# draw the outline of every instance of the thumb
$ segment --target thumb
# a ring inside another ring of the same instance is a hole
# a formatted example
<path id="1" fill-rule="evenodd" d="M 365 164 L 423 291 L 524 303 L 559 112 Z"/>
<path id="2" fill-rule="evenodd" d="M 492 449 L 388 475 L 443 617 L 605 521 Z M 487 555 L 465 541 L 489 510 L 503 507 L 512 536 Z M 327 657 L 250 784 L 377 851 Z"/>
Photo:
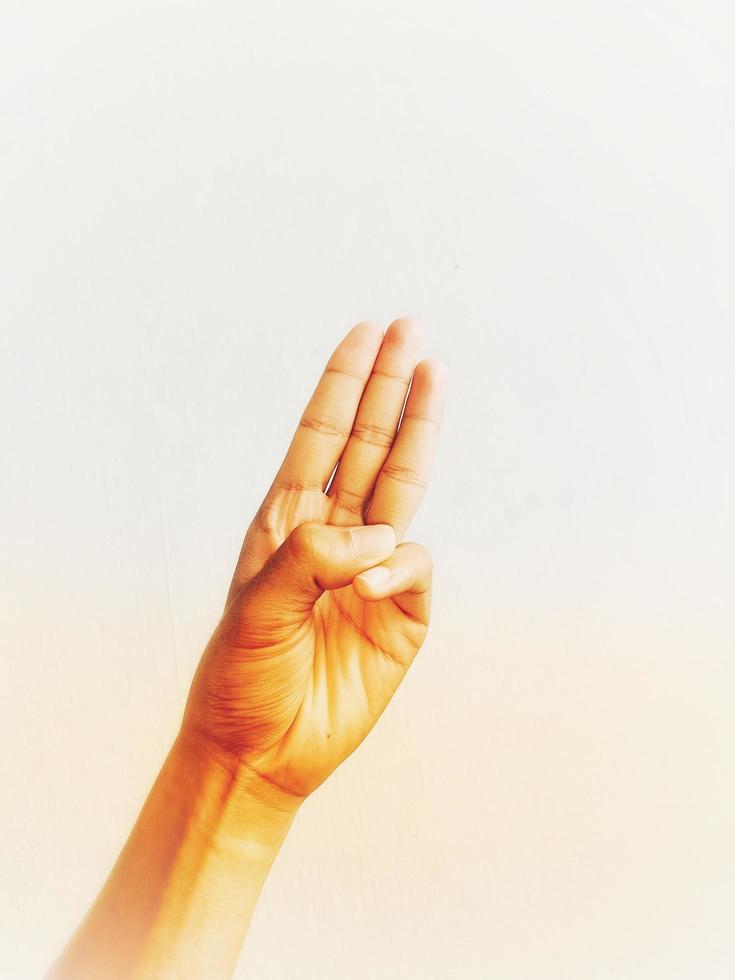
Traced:
<path id="1" fill-rule="evenodd" d="M 388 558 L 395 551 L 396 539 L 393 527 L 388 524 L 345 526 L 328 525 L 317 522 L 305 522 L 295 527 L 257 574 L 249 581 L 233 604 L 233 612 L 239 620 L 238 630 L 251 646 L 278 642 L 289 637 L 308 617 L 317 601 L 324 592 L 349 585 L 355 576 Z"/>

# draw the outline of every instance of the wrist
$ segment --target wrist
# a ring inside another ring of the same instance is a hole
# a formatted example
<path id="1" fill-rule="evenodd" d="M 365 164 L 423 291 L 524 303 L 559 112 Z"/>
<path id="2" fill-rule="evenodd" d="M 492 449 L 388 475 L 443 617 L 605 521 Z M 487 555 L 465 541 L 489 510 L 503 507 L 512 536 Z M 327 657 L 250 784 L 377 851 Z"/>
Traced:
<path id="1" fill-rule="evenodd" d="M 244 761 L 223 750 L 207 736 L 182 725 L 166 761 L 182 784 L 182 791 L 196 804 L 194 811 L 199 830 L 214 846 L 244 857 L 270 863 L 281 844 L 304 798 L 293 794 L 268 780 Z"/>

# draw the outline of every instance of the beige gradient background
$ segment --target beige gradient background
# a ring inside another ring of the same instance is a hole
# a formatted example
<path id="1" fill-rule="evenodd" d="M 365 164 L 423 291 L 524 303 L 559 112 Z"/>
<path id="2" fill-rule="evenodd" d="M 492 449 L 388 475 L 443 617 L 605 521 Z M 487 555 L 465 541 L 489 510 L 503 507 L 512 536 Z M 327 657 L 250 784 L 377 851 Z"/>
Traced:
<path id="1" fill-rule="evenodd" d="M 146 3 L 5 3 L 0 48 L 0 158 L 2 529 L 0 596 L 2 631 L 0 972 L 12 980 L 41 976 L 88 906 L 118 853 L 176 731 L 195 663 L 218 617 L 241 541 L 330 351 L 353 322 L 414 314 L 424 322 L 424 354 L 441 357 L 451 368 L 446 417 L 429 492 L 408 536 L 432 548 L 436 597 L 429 639 L 383 719 L 364 744 L 303 807 L 260 897 L 238 978 L 492 978 L 496 980 L 724 980 L 735 974 L 735 640 L 734 302 L 735 16 L 726 2 L 274 3 Z"/>

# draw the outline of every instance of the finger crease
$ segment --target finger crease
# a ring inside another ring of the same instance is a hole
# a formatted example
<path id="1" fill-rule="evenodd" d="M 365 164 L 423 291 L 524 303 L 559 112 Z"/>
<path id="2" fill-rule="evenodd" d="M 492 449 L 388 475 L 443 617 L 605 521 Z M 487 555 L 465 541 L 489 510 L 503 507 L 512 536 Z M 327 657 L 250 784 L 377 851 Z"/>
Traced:
<path id="1" fill-rule="evenodd" d="M 419 625 L 425 628 L 427 627 L 427 623 L 404 608 L 397 602 L 394 596 L 389 596 L 389 597 L 398 610 L 409 619 Z M 418 591 L 412 590 L 405 590 L 414 595 L 420 595 L 427 591 L 426 589 Z M 410 642 L 414 642 L 411 639 Z"/>
<path id="2" fill-rule="evenodd" d="M 329 435 L 336 435 L 343 439 L 347 439 L 350 434 L 340 427 L 332 424 L 324 420 L 313 418 L 302 418 L 299 424 L 302 427 L 313 430 Z"/>
<path id="3" fill-rule="evenodd" d="M 404 413 L 403 420 L 410 419 L 426 422 L 432 424 L 439 429 L 439 422 L 434 418 L 427 416 L 422 415 L 418 413 Z"/>
<path id="4" fill-rule="evenodd" d="M 275 484 L 274 489 L 281 489 L 286 491 L 303 492 L 323 492 L 323 488 L 321 484 L 306 484 L 296 481 L 280 481 Z"/>
<path id="5" fill-rule="evenodd" d="M 383 467 L 382 474 L 392 479 L 405 484 L 418 486 L 424 489 L 427 485 L 427 481 L 420 477 L 414 470 L 393 464 L 387 464 Z"/>
<path id="6" fill-rule="evenodd" d="M 349 614 L 331 592 L 332 600 L 348 623 L 354 628 L 357 633 L 369 642 L 371 646 L 392 662 L 398 663 L 392 655 L 377 644 L 373 639 Z"/>
<path id="7" fill-rule="evenodd" d="M 362 499 L 360 495 L 354 494 L 350 491 L 340 490 L 335 491 L 332 497 L 335 506 L 361 518 L 363 514 Z M 342 501 L 345 493 L 360 499 L 359 504 Z"/>
<path id="8" fill-rule="evenodd" d="M 377 425 L 373 425 L 366 423 L 360 423 L 353 428 L 352 437 L 361 442 L 386 448 L 390 448 L 393 444 L 395 433 Z"/>
<path id="9" fill-rule="evenodd" d="M 336 374 L 352 378 L 364 384 L 365 379 L 363 375 L 356 374 L 342 369 L 331 367 L 325 368 L 324 374 Z"/>
<path id="10" fill-rule="evenodd" d="M 408 386 L 410 380 L 404 377 L 404 376 L 392 374 L 388 372 L 379 370 L 374 370 L 372 373 L 373 376 L 377 376 L 386 378 L 392 380 L 399 381 L 403 386 Z"/>

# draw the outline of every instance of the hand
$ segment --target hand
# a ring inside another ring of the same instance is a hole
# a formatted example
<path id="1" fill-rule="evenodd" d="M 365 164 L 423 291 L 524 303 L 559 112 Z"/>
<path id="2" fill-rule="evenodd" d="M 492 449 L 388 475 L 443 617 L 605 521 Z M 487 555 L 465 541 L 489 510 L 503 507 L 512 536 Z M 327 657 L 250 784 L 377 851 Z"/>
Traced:
<path id="1" fill-rule="evenodd" d="M 448 374 L 443 362 L 428 358 L 417 363 L 421 327 L 413 318 L 399 318 L 385 331 L 369 322 L 357 323 L 335 349 L 303 414 L 280 469 L 246 533 L 223 615 L 204 653 L 190 691 L 182 731 L 215 754 L 248 769 L 298 800 L 312 792 L 363 740 L 389 702 L 426 637 L 430 614 L 432 561 L 423 545 L 402 540 L 426 489 L 442 417 Z M 411 390 L 398 428 L 409 382 Z"/>

